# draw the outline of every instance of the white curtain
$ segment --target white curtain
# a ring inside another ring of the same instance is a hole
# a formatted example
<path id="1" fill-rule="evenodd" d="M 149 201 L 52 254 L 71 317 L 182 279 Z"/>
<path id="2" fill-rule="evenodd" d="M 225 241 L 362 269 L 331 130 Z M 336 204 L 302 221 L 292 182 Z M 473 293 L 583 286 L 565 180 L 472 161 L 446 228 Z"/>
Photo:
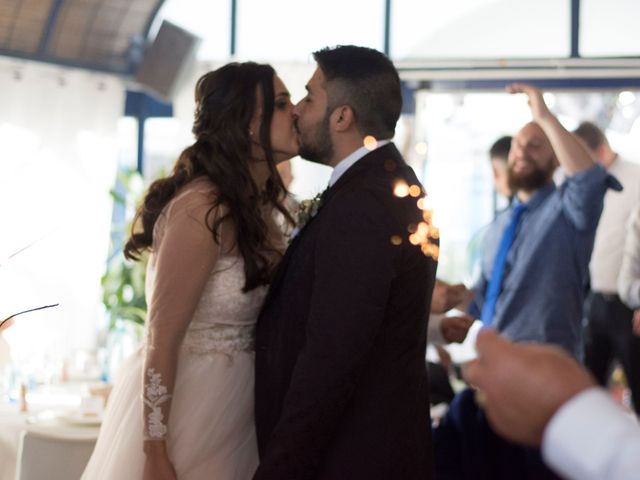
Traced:
<path id="1" fill-rule="evenodd" d="M 15 362 L 26 363 L 47 361 L 53 367 L 74 350 L 94 346 L 96 325 L 102 320 L 100 278 L 103 272 L 108 251 L 112 204 L 109 193 L 114 181 L 118 162 L 117 123 L 124 110 L 124 86 L 121 80 L 113 76 L 0 57 L 0 320 L 17 311 L 58 303 L 57 307 L 17 317 L 14 325 L 3 334 L 11 346 Z M 10 258 L 16 252 L 34 242 L 32 246 Z"/>

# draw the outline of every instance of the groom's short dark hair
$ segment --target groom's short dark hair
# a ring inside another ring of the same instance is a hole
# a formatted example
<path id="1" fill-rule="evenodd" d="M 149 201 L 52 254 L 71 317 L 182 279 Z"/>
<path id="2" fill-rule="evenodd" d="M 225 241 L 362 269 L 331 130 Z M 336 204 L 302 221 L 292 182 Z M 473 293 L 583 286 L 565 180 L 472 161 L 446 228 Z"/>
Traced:
<path id="1" fill-rule="evenodd" d="M 382 53 L 370 48 L 349 45 L 323 49 L 313 53 L 314 58 L 327 80 L 327 89 L 329 100 L 328 108 L 329 112 L 341 105 L 349 105 L 355 113 L 356 125 L 362 135 L 371 135 L 379 139 L 391 138 L 395 133 L 395 127 L 402 109 L 402 99 L 399 75 L 390 59 Z"/>

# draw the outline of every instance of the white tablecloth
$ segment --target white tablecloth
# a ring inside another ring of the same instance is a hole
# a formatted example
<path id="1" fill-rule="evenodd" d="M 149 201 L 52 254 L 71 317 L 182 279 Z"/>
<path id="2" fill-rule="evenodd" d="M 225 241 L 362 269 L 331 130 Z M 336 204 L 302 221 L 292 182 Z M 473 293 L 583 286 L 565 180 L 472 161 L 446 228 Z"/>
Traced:
<path id="1" fill-rule="evenodd" d="M 0 404 L 0 480 L 15 480 L 15 474 L 19 441 L 21 432 L 25 430 L 36 431 L 61 436 L 97 438 L 99 430 L 99 425 L 80 425 L 73 423 L 72 418 L 67 416 L 70 412 L 56 411 L 51 411 L 38 408 L 26 413 L 20 413 L 17 405 Z"/>

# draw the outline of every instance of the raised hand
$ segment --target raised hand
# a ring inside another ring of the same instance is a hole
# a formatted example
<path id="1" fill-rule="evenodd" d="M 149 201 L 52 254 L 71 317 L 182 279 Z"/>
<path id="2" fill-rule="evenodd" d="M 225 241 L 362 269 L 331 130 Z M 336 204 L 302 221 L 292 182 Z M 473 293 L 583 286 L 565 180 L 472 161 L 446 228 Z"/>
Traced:
<path id="1" fill-rule="evenodd" d="M 545 103 L 542 92 L 532 85 L 519 83 L 513 83 L 506 87 L 507 92 L 514 94 L 515 93 L 523 93 L 527 95 L 528 99 L 528 103 L 532 112 L 533 120 L 537 122 L 543 121 L 553 116 Z"/>

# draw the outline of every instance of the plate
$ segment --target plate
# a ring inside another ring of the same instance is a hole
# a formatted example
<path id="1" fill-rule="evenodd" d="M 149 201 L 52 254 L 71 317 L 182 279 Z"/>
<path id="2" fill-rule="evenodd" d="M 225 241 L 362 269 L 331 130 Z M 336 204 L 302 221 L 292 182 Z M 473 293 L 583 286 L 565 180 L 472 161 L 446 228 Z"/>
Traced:
<path id="1" fill-rule="evenodd" d="M 90 415 L 78 413 L 71 413 L 60 417 L 66 422 L 74 425 L 87 426 L 96 426 L 101 424 L 102 420 L 102 416 L 94 415 Z"/>

